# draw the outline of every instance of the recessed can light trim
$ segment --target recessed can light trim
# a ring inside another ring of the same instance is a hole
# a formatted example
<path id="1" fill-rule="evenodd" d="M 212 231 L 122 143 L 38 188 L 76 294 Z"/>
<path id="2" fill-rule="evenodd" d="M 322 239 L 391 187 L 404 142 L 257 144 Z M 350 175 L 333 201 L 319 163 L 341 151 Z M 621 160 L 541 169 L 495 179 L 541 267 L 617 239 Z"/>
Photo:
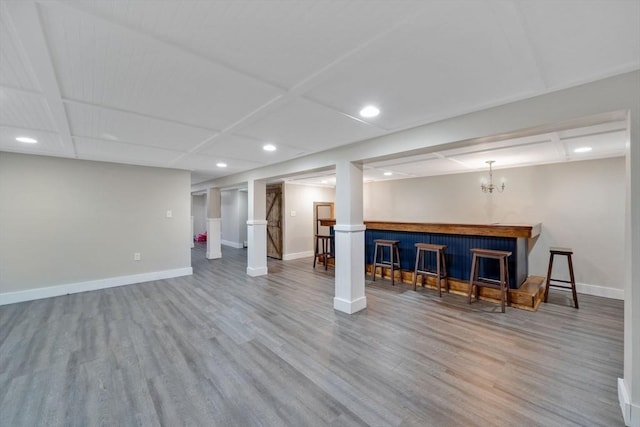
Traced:
<path id="1" fill-rule="evenodd" d="M 220 162 L 216 164 L 217 167 L 222 168 L 226 168 L 228 165 L 227 164 L 223 162 Z"/>
<path id="2" fill-rule="evenodd" d="M 592 147 L 580 147 L 573 150 L 575 151 L 573 152 L 578 153 L 584 153 L 592 151 Z"/>
<path id="3" fill-rule="evenodd" d="M 380 110 L 376 107 L 372 105 L 368 105 L 361 109 L 359 113 L 361 117 L 366 118 L 370 118 L 378 116 L 380 112 Z"/>
<path id="4" fill-rule="evenodd" d="M 271 144 L 267 144 L 263 146 L 263 150 L 273 152 L 271 151 L 276 151 L 277 147 L 275 145 Z"/>
<path id="5" fill-rule="evenodd" d="M 20 136 L 21 137 L 17 137 L 16 140 L 23 143 L 34 144 L 38 142 L 36 139 L 28 137 Z"/>

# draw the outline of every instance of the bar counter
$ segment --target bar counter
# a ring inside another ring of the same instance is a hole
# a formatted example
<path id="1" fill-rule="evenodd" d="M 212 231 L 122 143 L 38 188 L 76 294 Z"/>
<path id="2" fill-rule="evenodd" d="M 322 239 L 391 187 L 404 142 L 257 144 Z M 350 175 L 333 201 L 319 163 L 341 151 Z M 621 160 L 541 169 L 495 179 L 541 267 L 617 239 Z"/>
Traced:
<path id="1" fill-rule="evenodd" d="M 471 248 L 489 249 L 513 252 L 508 262 L 511 289 L 519 288 L 528 276 L 527 240 L 538 236 L 541 231 L 541 224 L 467 224 L 392 222 L 383 221 L 363 221 L 366 227 L 365 236 L 365 262 L 370 266 L 373 262 L 374 239 L 399 240 L 401 269 L 413 271 L 415 259 L 415 243 L 428 243 L 446 245 L 446 259 L 450 277 L 468 281 L 471 267 Z M 480 276 L 495 277 L 497 270 L 491 263 L 481 266 Z M 322 226 L 332 226 L 336 223 L 335 219 L 320 219 Z"/>

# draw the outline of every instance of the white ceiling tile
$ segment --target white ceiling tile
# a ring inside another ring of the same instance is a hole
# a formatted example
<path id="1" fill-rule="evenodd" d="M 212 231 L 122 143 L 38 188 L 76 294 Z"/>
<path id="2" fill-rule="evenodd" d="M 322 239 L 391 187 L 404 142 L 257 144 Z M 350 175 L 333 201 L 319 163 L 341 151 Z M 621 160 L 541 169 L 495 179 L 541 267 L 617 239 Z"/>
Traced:
<path id="1" fill-rule="evenodd" d="M 550 88 L 564 87 L 614 74 L 640 68 L 640 2 L 620 0 L 592 0 L 588 2 L 580 1 L 542 1 L 518 2 L 521 9 L 524 22 L 538 59 L 540 68 Z"/>
<path id="2" fill-rule="evenodd" d="M 330 109 L 302 99 L 296 99 L 268 115 L 264 118 L 248 125 L 240 133 L 253 138 L 272 142 L 277 145 L 282 144 L 311 152 L 317 152 L 356 141 L 374 137 L 384 133 L 380 129 L 360 122 Z"/>
<path id="3" fill-rule="evenodd" d="M 77 137 L 87 137 L 144 145 L 172 150 L 178 152 L 187 152 L 213 135 L 211 131 L 175 123 L 107 109 L 72 103 L 67 103 L 66 108 L 70 123 L 72 134 Z"/>
<path id="4" fill-rule="evenodd" d="M 288 1 L 250 2 L 228 1 L 194 2 L 130 2 L 125 5 L 119 2 L 74 2 L 75 6 L 128 26 L 137 30 L 177 44 L 248 74 L 258 76 L 265 81 L 289 88 L 305 79 L 388 29 L 425 6 L 423 2 L 374 2 L 361 0 L 357 1 L 323 2 L 292 2 Z"/>
<path id="5" fill-rule="evenodd" d="M 40 88 L 33 74 L 32 69 L 14 28 L 5 5 L 0 2 L 0 85 L 40 92 Z"/>
<path id="6" fill-rule="evenodd" d="M 481 170 L 489 168 L 487 161 L 494 160 L 493 169 L 498 169 L 519 166 L 526 166 L 536 164 L 540 164 L 565 161 L 564 157 L 559 155 L 553 142 L 542 142 L 544 143 L 530 145 L 499 148 L 488 152 L 476 152 L 457 155 L 451 159 L 459 162 L 468 168 Z"/>
<path id="7" fill-rule="evenodd" d="M 0 151 L 6 151 L 33 154 L 50 155 L 64 155 L 68 154 L 63 148 L 62 142 L 58 134 L 49 132 L 37 131 L 12 127 L 0 126 Z M 35 144 L 29 144 L 16 141 L 16 137 L 27 137 L 35 139 L 39 142 Z"/>
<path id="8" fill-rule="evenodd" d="M 274 142 L 268 140 L 262 141 L 256 139 L 234 135 L 226 135 L 215 139 L 206 148 L 202 150 L 203 154 L 239 159 L 243 159 L 264 164 L 279 162 L 294 158 L 308 153 L 308 151 L 290 147 L 280 144 L 275 144 L 277 149 L 271 152 L 266 151 L 262 148 L 265 144 Z"/>
<path id="9" fill-rule="evenodd" d="M 52 119 L 50 110 L 44 97 L 35 93 L 31 93 L 7 88 L 0 87 L 0 125 L 26 128 L 36 130 L 53 131 L 57 130 Z"/>
<path id="10" fill-rule="evenodd" d="M 171 161 L 178 157 L 180 153 L 159 148 L 130 144 L 114 141 L 97 140 L 85 138 L 74 138 L 78 158 L 90 160 L 95 160 L 131 164 L 137 164 L 151 166 L 168 167 Z"/>
<path id="11" fill-rule="evenodd" d="M 64 6 L 47 3 L 43 9 L 44 24 L 63 97 L 108 106 L 215 129 L 223 129 L 279 95 L 280 91 L 275 88 L 221 67 L 211 62 L 167 44 Z"/>
<path id="12" fill-rule="evenodd" d="M 355 116 L 365 104 L 376 104 L 382 112 L 376 119 L 367 119 L 388 129 L 400 129 L 464 113 L 525 96 L 532 93 L 537 83 L 532 81 L 525 62 L 511 55 L 512 49 L 493 12 L 486 2 L 431 2 L 428 11 L 417 15 L 400 27 L 338 67 L 333 74 L 306 95 L 311 98 Z"/>

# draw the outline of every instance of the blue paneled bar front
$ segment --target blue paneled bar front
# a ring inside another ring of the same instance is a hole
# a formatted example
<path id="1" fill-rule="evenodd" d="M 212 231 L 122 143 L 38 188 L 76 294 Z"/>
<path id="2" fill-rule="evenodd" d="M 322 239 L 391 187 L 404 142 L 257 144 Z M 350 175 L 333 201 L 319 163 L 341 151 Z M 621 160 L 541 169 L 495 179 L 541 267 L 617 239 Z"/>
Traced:
<path id="1" fill-rule="evenodd" d="M 399 240 L 400 261 L 402 270 L 413 271 L 415 260 L 415 243 L 429 243 L 446 245 L 446 260 L 450 277 L 465 281 L 469 280 L 472 259 L 470 248 L 490 249 L 513 252 L 508 261 L 511 288 L 519 288 L 528 276 L 528 240 L 536 237 L 540 234 L 541 224 L 462 224 L 365 221 L 366 228 L 365 237 L 365 262 L 369 265 L 373 264 L 374 239 Z M 499 276 L 497 263 L 486 262 L 481 264 L 480 276 L 494 278 Z M 335 224 L 335 219 L 321 220 L 322 225 L 330 226 Z"/>
<path id="2" fill-rule="evenodd" d="M 528 225 L 490 224 L 486 225 L 472 224 L 439 224 L 384 222 L 366 221 L 365 244 L 365 259 L 367 264 L 373 264 L 374 239 L 399 240 L 401 266 L 402 270 L 413 270 L 415 259 L 415 243 L 428 243 L 446 245 L 446 260 L 450 277 L 465 281 L 469 280 L 472 259 L 470 248 L 477 248 L 508 251 L 513 253 L 508 262 L 511 288 L 519 288 L 528 276 L 527 240 L 540 234 L 540 224 Z M 480 272 L 481 277 L 495 278 L 499 277 L 497 262 L 481 263 Z"/>

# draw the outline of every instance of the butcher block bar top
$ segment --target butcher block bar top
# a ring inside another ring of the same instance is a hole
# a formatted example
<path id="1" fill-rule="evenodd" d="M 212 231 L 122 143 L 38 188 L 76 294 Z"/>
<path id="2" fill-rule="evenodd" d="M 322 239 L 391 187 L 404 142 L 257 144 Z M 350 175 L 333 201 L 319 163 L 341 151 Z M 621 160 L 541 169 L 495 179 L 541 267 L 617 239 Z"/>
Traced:
<path id="1" fill-rule="evenodd" d="M 370 230 L 400 231 L 409 232 L 448 234 L 499 237 L 524 238 L 533 238 L 539 236 L 541 229 L 541 224 L 503 224 L 499 223 L 491 224 L 466 224 L 444 223 L 424 223 L 402 222 L 376 221 L 364 221 L 366 228 Z M 320 219 L 322 226 L 331 226 L 336 224 L 335 219 Z"/>

